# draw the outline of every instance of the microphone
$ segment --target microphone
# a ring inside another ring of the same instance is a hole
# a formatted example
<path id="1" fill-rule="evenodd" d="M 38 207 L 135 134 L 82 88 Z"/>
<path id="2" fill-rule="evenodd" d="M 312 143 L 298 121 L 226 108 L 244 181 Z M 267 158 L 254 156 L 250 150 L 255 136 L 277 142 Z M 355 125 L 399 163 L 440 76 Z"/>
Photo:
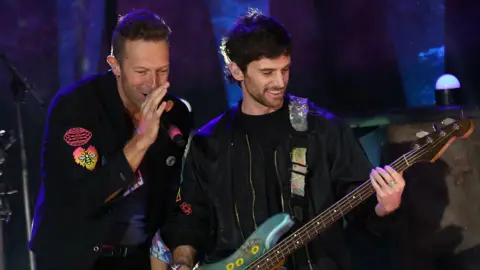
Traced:
<path id="1" fill-rule="evenodd" d="M 166 112 L 162 114 L 161 119 L 161 128 L 167 131 L 168 134 L 170 139 L 179 147 L 184 147 L 186 144 L 183 134 L 179 128 L 175 125 L 171 123 L 170 119 L 169 114 L 170 113 Z M 179 102 L 171 95 L 167 95 L 161 100 L 167 102 L 167 107 L 169 100 L 174 105 L 176 101 Z M 179 100 L 186 105 L 189 112 L 191 111 L 187 104 L 181 99 Z"/>
<path id="2" fill-rule="evenodd" d="M 168 127 L 167 131 L 170 138 L 178 147 L 184 147 L 186 143 L 184 139 L 184 137 L 182 133 L 178 127 L 172 124 L 171 123 Z"/>

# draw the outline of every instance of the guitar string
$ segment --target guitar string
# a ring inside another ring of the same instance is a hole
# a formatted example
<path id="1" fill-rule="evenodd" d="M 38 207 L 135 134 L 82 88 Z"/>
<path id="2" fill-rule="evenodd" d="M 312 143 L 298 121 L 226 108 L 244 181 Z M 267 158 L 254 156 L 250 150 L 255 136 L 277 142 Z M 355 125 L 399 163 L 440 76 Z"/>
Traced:
<path id="1" fill-rule="evenodd" d="M 285 250 L 290 251 L 291 249 L 287 247 L 291 246 L 293 240 L 294 248 L 300 244 L 294 244 L 300 238 L 294 235 L 302 234 L 312 229 L 311 227 L 319 226 L 316 223 L 325 218 L 329 215 L 332 219 L 332 211 L 337 215 L 336 208 L 342 208 L 346 205 L 345 203 L 350 200 L 350 196 L 348 195 L 339 201 L 325 210 L 318 216 L 310 221 L 303 227 L 286 238 L 280 243 L 257 259 L 244 269 L 250 269 L 263 267 L 267 264 L 273 266 L 286 257 L 282 254 Z M 397 170 L 402 171 L 410 166 L 401 158 L 403 157 L 407 159 L 411 158 L 414 159 L 419 157 L 429 151 L 427 148 L 428 144 L 403 155 L 393 162 L 390 166 L 394 167 L 399 166 Z M 361 199 L 354 207 L 351 207 L 351 209 L 363 202 L 365 196 L 370 196 L 374 191 L 373 185 L 371 185 L 371 181 L 367 180 L 355 190 L 350 193 L 351 194 L 357 192 Z M 450 135 L 456 130 L 454 130 L 432 143 L 431 144 L 435 146 L 446 139 L 451 139 Z M 308 240 L 319 233 L 316 231 L 313 235 L 307 235 L 305 239 L 301 239 L 301 241 Z M 340 213 L 340 216 L 333 216 L 333 222 L 336 222 L 335 218 L 343 217 L 344 213 Z M 262 262 L 266 258 L 271 258 L 273 259 Z M 324 223 L 324 228 L 330 226 L 330 223 L 326 227 Z M 350 207 L 352 205 L 349 201 Z M 285 245 L 286 247 L 280 247 Z"/>

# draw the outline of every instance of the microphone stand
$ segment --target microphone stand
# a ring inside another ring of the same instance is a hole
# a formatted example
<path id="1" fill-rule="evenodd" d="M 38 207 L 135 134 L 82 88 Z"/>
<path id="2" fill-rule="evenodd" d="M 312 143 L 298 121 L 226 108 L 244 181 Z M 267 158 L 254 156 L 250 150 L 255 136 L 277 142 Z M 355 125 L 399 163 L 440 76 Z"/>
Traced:
<path id="1" fill-rule="evenodd" d="M 44 108 L 44 103 L 43 101 L 34 88 L 34 86 L 29 83 L 25 77 L 21 76 L 11 61 L 4 55 L 0 55 L 0 57 L 5 62 L 12 74 L 11 88 L 13 95 L 15 104 L 19 143 L 20 143 L 20 151 L 22 170 L 22 181 L 23 191 L 24 209 L 27 237 L 28 242 L 31 238 L 31 228 L 32 222 L 30 206 L 29 186 L 28 177 L 28 172 L 26 152 L 25 148 L 24 131 L 22 116 L 22 104 L 27 102 L 26 101 L 27 94 L 30 94 L 37 101 L 41 108 Z M 29 262 L 30 270 L 35 270 L 34 254 L 29 250 Z"/>

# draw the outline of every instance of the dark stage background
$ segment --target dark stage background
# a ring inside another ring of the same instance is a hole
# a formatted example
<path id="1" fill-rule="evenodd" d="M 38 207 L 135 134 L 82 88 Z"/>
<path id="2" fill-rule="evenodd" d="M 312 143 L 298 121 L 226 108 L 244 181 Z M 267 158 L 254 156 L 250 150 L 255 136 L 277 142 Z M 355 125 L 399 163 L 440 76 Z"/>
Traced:
<path id="1" fill-rule="evenodd" d="M 428 106 L 434 104 L 434 87 L 437 77 L 447 72 L 455 74 L 461 80 L 464 99 L 469 105 L 476 106 L 479 102 L 480 77 L 476 74 L 480 67 L 479 49 L 480 3 L 466 0 L 369 0 L 300 0 L 224 0 L 127 1 L 67 0 L 3 0 L 0 12 L 0 52 L 8 56 L 24 76 L 35 85 L 46 106 L 58 90 L 85 76 L 107 70 L 105 58 L 109 52 L 109 39 L 117 17 L 135 8 L 146 8 L 163 15 L 173 31 L 171 42 L 171 91 L 191 103 L 194 111 L 196 126 L 202 125 L 238 101 L 240 94 L 239 89 L 226 83 L 223 78 L 223 64 L 218 53 L 219 40 L 224 32 L 233 24 L 235 18 L 252 6 L 278 18 L 290 30 L 294 40 L 293 67 L 289 91 L 298 95 L 305 96 L 343 116 L 358 116 L 380 111 L 405 109 L 417 106 Z M 41 181 L 39 168 L 42 136 L 46 112 L 30 96 L 23 108 L 30 189 L 30 201 L 32 212 Z M 28 265 L 22 195 L 20 191 L 10 199 L 14 215 L 9 223 L 4 225 L 4 248 L 6 269 L 25 270 Z M 11 74 L 4 64 L 0 64 L 0 129 L 16 129 L 14 104 L 10 87 Z M 21 170 L 18 142 L 10 150 L 4 177 L 21 191 Z"/>

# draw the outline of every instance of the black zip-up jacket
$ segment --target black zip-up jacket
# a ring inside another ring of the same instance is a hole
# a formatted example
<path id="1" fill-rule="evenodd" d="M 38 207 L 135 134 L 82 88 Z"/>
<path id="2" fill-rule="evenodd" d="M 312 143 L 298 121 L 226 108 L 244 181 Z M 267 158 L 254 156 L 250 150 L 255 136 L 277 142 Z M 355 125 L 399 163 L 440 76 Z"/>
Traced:
<path id="1" fill-rule="evenodd" d="M 185 160 L 181 186 L 177 200 L 180 207 L 161 231 L 163 239 L 172 250 L 181 245 L 189 245 L 194 247 L 199 255 L 198 260 L 208 263 L 216 262 L 228 256 L 238 249 L 243 242 L 243 238 L 239 229 L 241 223 L 238 216 L 238 207 L 251 207 L 252 194 L 244 194 L 245 200 L 235 204 L 239 188 L 232 189 L 233 181 L 249 182 L 243 180 L 259 181 L 256 171 L 263 169 L 264 165 L 258 157 L 262 155 L 248 146 L 247 136 L 236 122 L 239 105 L 218 117 L 199 130 L 192 139 Z M 306 199 L 309 205 L 306 219 L 310 220 L 362 183 L 368 180 L 372 166 L 349 126 L 330 113 L 311 104 L 308 119 L 308 145 L 307 156 L 309 171 L 306 181 Z M 310 263 L 297 263 L 296 269 L 349 269 L 349 261 L 342 233 L 342 222 L 337 222 L 308 245 Z M 276 148 L 276 170 L 281 181 L 284 201 L 290 199 L 290 140 L 286 140 Z M 363 221 L 368 216 L 374 215 L 375 199 L 361 205 L 346 217 L 350 225 L 355 220 Z M 266 198 L 256 195 L 257 202 Z M 246 215 L 240 218 L 251 218 Z M 285 103 L 289 100 L 287 95 Z"/>
<path id="2" fill-rule="evenodd" d="M 110 70 L 104 74 L 88 77 L 59 92 L 51 102 L 43 141 L 42 162 L 42 186 L 38 197 L 32 229 L 32 237 L 29 247 L 36 255 L 36 259 L 50 269 L 91 269 L 95 261 L 101 254 L 102 243 L 114 245 L 118 243 L 105 243 L 110 236 L 115 220 L 115 215 L 121 210 L 117 206 L 124 202 L 125 196 L 111 203 L 105 203 L 106 198 L 120 189 L 125 189 L 135 182 L 136 178 L 123 152 L 124 147 L 134 134 L 133 122 L 127 114 L 118 92 L 116 78 Z M 181 160 L 185 148 L 178 147 L 170 140 L 166 131 L 161 128 L 156 142 L 148 150 L 140 166 L 145 184 L 138 189 L 146 192 L 148 203 L 146 211 L 147 224 L 146 257 L 153 234 L 162 226 L 168 211 L 168 202 L 174 202 L 175 192 L 180 180 Z M 172 96 L 174 103 L 172 110 L 168 113 L 171 123 L 179 127 L 185 136 L 188 136 L 191 126 L 190 114 L 185 104 L 179 99 Z M 88 159 L 85 154 L 88 150 L 91 154 Z M 79 152 L 84 152 L 82 156 L 75 155 Z M 177 160 L 171 163 L 173 157 Z"/>

